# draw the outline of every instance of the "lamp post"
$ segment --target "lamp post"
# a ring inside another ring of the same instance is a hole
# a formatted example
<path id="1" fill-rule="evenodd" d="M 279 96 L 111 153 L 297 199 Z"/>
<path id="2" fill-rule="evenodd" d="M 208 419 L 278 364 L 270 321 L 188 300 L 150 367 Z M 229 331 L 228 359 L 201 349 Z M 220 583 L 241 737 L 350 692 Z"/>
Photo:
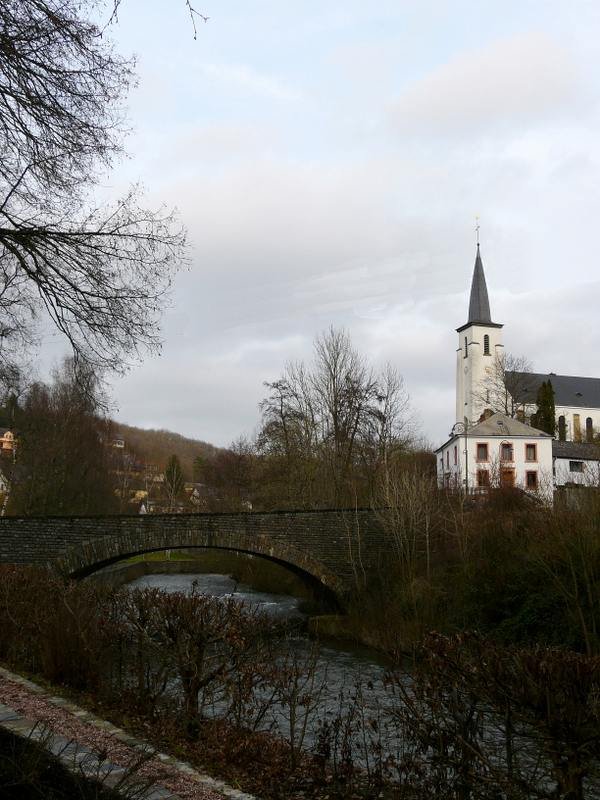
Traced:
<path id="1" fill-rule="evenodd" d="M 459 436 L 463 434 L 465 435 L 465 447 L 464 451 L 465 457 L 465 492 L 467 495 L 469 490 L 468 459 L 468 439 L 467 437 L 469 429 L 469 423 L 467 418 L 465 417 L 463 422 L 458 422 L 454 424 L 451 432 L 451 436 Z"/>

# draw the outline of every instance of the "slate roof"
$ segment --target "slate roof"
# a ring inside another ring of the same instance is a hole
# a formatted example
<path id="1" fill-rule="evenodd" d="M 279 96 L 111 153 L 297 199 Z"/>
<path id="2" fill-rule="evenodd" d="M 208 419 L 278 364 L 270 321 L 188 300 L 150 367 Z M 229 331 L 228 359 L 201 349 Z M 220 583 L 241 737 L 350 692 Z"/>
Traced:
<path id="1" fill-rule="evenodd" d="M 567 406 L 587 408 L 600 408 L 600 378 L 557 375 L 553 373 L 546 374 L 538 373 L 507 372 L 507 383 L 510 387 L 511 376 L 518 389 L 515 398 L 518 402 L 535 403 L 538 389 L 542 382 L 550 380 L 554 389 L 556 406 Z"/>
<path id="2" fill-rule="evenodd" d="M 471 286 L 468 320 L 465 324 L 456 329 L 459 333 L 474 323 L 490 327 L 501 328 L 504 326 L 491 321 L 491 317 L 487 287 L 484 273 L 479 244 L 478 244 Z"/>
<path id="3" fill-rule="evenodd" d="M 552 446 L 553 458 L 585 460 L 596 460 L 600 461 L 600 447 L 592 443 L 565 441 L 553 441 Z"/>
<path id="4" fill-rule="evenodd" d="M 469 428 L 467 435 L 470 438 L 481 438 L 494 436 L 503 438 L 512 437 L 537 438 L 552 438 L 549 434 L 501 413 L 497 412 L 488 417 L 487 419 Z M 465 435 L 463 433 L 457 432 L 450 435 L 450 438 L 435 451 L 436 453 L 442 450 L 457 436 Z"/>
<path id="5" fill-rule="evenodd" d="M 470 428 L 468 434 L 470 436 L 497 436 L 508 437 L 513 436 L 540 437 L 551 438 L 550 434 L 532 427 L 514 418 L 513 418 L 498 412 L 493 414 L 483 421 Z"/>
<path id="6" fill-rule="evenodd" d="M 479 244 L 477 244 L 477 250 L 471 288 L 469 308 L 468 323 L 491 323 L 491 318 L 489 301 Z"/>

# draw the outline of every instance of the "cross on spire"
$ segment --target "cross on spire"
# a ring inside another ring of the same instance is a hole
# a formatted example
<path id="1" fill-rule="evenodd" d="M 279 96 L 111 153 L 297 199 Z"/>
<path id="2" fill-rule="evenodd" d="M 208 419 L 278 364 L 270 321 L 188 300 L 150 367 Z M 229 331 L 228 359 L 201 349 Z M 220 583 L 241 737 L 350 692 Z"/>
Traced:
<path id="1" fill-rule="evenodd" d="M 476 242 L 478 247 L 479 247 L 480 241 L 480 236 L 479 232 L 480 232 L 479 216 L 475 216 L 476 222 L 476 227 L 475 225 L 476 236 Z"/>

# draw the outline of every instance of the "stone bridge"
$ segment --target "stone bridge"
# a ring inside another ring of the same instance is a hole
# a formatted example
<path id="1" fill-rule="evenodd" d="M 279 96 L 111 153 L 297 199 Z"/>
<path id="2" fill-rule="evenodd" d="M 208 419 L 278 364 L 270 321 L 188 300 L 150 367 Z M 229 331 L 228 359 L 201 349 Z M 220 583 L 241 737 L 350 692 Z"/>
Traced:
<path id="1" fill-rule="evenodd" d="M 89 575 L 101 568 L 136 554 L 176 548 L 216 548 L 253 554 L 278 562 L 299 574 L 315 586 L 334 596 L 340 604 L 352 589 L 373 575 L 384 561 L 390 542 L 384 533 L 377 510 L 358 510 L 221 513 L 206 514 L 72 517 L 0 517 L 0 563 L 52 565 L 66 575 L 79 578 Z"/>

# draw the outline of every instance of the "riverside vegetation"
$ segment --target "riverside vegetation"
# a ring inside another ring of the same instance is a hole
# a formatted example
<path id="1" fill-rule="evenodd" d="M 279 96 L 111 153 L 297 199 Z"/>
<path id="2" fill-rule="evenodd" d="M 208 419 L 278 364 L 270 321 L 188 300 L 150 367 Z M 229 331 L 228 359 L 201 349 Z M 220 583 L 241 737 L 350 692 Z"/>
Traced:
<path id="1" fill-rule="evenodd" d="M 376 581 L 368 584 L 359 580 L 347 627 L 359 637 L 382 649 L 409 648 L 431 629 L 447 633 L 475 629 L 502 644 L 527 645 L 531 643 L 568 648 L 594 656 L 600 655 L 600 492 L 596 489 L 580 490 L 569 503 L 557 497 L 554 507 L 540 506 L 515 490 L 497 490 L 480 500 L 438 491 L 433 477 L 402 471 L 392 475 L 382 496 L 381 522 L 388 535 L 390 558 Z"/>
<path id="2" fill-rule="evenodd" d="M 404 506 L 396 507 L 390 574 L 373 587 L 357 587 L 353 618 L 358 626 L 370 618 L 390 656 L 390 667 L 374 699 L 372 687 L 360 681 L 342 690 L 335 709 L 321 702 L 327 678 L 315 670 L 315 654 L 297 651 L 285 626 L 231 599 L 223 601 L 198 594 L 168 594 L 155 590 L 112 590 L 90 582 L 68 583 L 41 569 L 3 567 L 0 576 L 0 658 L 12 667 L 36 675 L 86 697 L 104 715 L 136 729 L 156 743 L 271 800 L 296 797 L 417 798 L 427 794 L 441 800 L 597 797 L 600 786 L 600 660 L 597 649 L 599 515 L 595 495 L 583 495 L 579 510 L 526 508 L 503 494 L 484 507 L 469 510 L 460 499 L 435 494 L 421 504 L 425 517 L 412 516 L 406 493 Z M 283 738 L 264 724 L 274 708 L 285 721 Z M 309 723 L 319 731 L 309 749 L 306 734 Z M 445 633 L 421 635 L 432 622 Z M 388 604 L 375 612 L 377 593 Z M 456 632 L 477 625 L 482 633 Z"/>

